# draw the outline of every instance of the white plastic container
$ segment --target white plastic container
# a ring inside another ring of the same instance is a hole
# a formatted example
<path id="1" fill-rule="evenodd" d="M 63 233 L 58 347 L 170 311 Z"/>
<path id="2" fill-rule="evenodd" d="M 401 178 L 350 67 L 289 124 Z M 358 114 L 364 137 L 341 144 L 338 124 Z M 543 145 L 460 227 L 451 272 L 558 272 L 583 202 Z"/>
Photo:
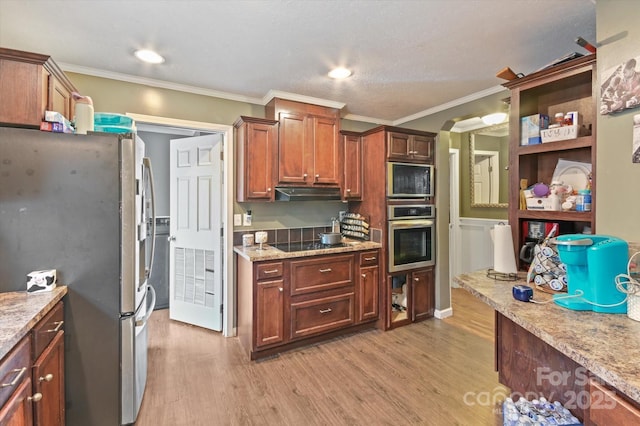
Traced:
<path id="1" fill-rule="evenodd" d="M 76 100 L 75 111 L 75 133 L 80 134 L 87 134 L 88 131 L 94 131 L 94 110 L 91 97 L 83 96 L 73 91 L 72 96 Z"/>

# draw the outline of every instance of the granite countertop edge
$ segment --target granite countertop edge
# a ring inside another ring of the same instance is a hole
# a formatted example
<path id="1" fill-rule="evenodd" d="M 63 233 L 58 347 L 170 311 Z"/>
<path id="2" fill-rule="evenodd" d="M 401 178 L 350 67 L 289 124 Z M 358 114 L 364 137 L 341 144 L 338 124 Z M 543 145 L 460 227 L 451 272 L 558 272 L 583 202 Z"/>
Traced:
<path id="1" fill-rule="evenodd" d="M 543 305 L 516 301 L 511 295 L 511 287 L 516 284 L 526 284 L 523 275 L 517 281 L 507 282 L 495 281 L 494 287 L 505 291 L 500 296 L 487 292 L 483 292 L 479 282 L 494 282 L 494 280 L 486 277 L 486 270 L 455 276 L 454 281 L 473 295 L 500 313 L 587 369 L 604 381 L 640 404 L 640 361 L 633 361 L 640 348 L 640 343 L 623 352 L 609 351 L 610 356 L 604 356 L 603 350 L 591 350 L 590 335 L 586 337 L 579 332 L 585 329 L 598 331 L 609 326 L 625 331 L 629 339 L 637 339 L 640 335 L 640 322 L 635 321 L 622 314 L 606 314 L 591 312 L 572 311 L 551 303 Z M 535 290 L 534 299 L 545 302 L 551 299 L 550 294 Z M 603 337 L 606 343 L 601 346 L 614 347 L 617 336 L 612 334 Z M 599 322 L 601 326 L 589 328 L 595 322 Z M 539 310 L 537 316 L 531 313 Z M 573 328 L 573 334 L 567 333 Z M 546 316 L 548 323 L 543 322 Z M 533 319 L 540 320 L 537 324 Z"/>
<path id="2" fill-rule="evenodd" d="M 30 294 L 25 291 L 21 292 L 12 292 L 0 293 L 0 361 L 4 358 L 22 338 L 26 336 L 29 332 L 67 293 L 67 286 L 58 286 L 52 291 Z"/>
<path id="3" fill-rule="evenodd" d="M 312 256 L 316 256 L 326 254 L 335 254 L 377 249 L 383 247 L 380 243 L 368 241 L 358 242 L 350 241 L 347 246 L 323 249 L 307 250 L 292 252 L 285 252 L 269 245 L 264 245 L 261 251 L 257 245 L 248 247 L 238 246 L 234 246 L 234 252 L 245 259 L 252 262 L 270 260 L 278 260 L 301 257 Z"/>

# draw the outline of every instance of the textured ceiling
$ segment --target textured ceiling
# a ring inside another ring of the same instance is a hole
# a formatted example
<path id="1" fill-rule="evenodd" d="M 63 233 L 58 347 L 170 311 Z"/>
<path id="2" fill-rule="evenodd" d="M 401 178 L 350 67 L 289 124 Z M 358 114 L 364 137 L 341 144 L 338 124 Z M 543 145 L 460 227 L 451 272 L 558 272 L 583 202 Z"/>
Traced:
<path id="1" fill-rule="evenodd" d="M 232 99 L 263 104 L 271 91 L 291 93 L 345 104 L 342 116 L 380 123 L 397 124 L 470 98 L 495 92 L 502 81 L 494 75 L 505 66 L 527 74 L 570 52 L 589 53 L 574 42 L 579 35 L 596 45 L 595 0 L 402 0 L 380 1 L 370 0 L 314 1 L 296 0 L 233 1 L 219 0 L 199 1 L 41 0 L 0 0 L 0 46 L 51 55 L 65 70 L 118 78 L 143 77 L 151 84 L 162 82 L 189 86 Z M 151 66 L 140 63 L 131 55 L 136 48 L 153 48 L 166 57 L 164 65 Z M 334 81 L 325 76 L 329 68 L 339 65 L 351 68 L 355 74 L 345 81 Z"/>

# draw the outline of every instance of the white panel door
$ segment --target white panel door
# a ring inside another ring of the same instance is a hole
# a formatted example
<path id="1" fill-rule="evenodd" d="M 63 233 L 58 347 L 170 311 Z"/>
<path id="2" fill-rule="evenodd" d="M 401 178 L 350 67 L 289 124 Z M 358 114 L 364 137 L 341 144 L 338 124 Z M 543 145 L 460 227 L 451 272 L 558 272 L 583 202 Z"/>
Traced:
<path id="1" fill-rule="evenodd" d="M 170 276 L 169 281 L 170 295 L 169 308 L 170 318 L 217 331 L 222 330 L 222 235 L 223 166 L 221 155 L 223 148 L 222 135 L 209 135 L 196 137 L 170 140 Z"/>

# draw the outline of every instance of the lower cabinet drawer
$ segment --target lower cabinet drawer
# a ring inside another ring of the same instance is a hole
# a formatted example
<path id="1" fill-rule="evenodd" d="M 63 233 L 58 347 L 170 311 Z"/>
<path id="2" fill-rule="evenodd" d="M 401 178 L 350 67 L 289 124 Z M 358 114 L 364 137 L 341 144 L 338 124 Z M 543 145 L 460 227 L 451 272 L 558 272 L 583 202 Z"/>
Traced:
<path id="1" fill-rule="evenodd" d="M 0 406 L 1 408 L 26 378 L 31 377 L 31 338 L 27 336 L 19 342 L 3 360 L 0 364 Z"/>
<path id="2" fill-rule="evenodd" d="M 354 281 L 354 254 L 347 255 L 334 255 L 318 257 L 314 257 L 310 259 L 294 260 L 290 261 L 290 295 L 294 296 L 318 292 L 353 285 Z"/>
<path id="3" fill-rule="evenodd" d="M 33 329 L 33 360 L 37 359 L 45 348 L 50 344 L 52 340 L 56 337 L 58 332 L 63 329 L 64 323 L 64 319 L 63 302 L 58 302 L 55 307 L 40 320 Z"/>
<path id="4" fill-rule="evenodd" d="M 296 303 L 291 303 L 290 307 L 291 311 L 291 339 L 301 338 L 354 324 L 354 309 L 355 303 L 354 292 L 334 296 L 330 296 Z"/>
<path id="5" fill-rule="evenodd" d="M 590 383 L 590 420 L 592 424 L 600 426 L 618 426 L 635 425 L 640 424 L 640 410 L 610 389 L 606 386 L 593 379 Z"/>

